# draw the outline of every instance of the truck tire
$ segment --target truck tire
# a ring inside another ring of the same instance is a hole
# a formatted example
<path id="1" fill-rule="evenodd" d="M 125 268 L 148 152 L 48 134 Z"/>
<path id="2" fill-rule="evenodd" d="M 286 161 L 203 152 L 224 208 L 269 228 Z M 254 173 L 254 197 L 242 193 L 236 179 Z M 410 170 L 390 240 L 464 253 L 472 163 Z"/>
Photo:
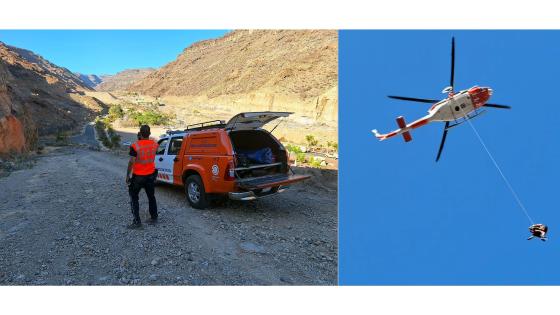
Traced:
<path id="1" fill-rule="evenodd" d="M 192 207 L 198 209 L 205 209 L 208 205 L 208 197 L 205 191 L 203 182 L 199 175 L 191 175 L 186 179 L 185 186 L 185 191 L 187 200 Z"/>

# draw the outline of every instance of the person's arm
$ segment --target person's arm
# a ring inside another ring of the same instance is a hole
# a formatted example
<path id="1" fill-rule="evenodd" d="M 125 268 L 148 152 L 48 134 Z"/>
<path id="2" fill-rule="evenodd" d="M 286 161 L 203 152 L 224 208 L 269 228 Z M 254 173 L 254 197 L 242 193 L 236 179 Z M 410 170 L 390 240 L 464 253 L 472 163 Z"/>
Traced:
<path id="1" fill-rule="evenodd" d="M 134 157 L 130 157 L 128 164 L 126 178 L 126 184 L 129 184 L 130 182 L 132 167 L 134 163 L 136 158 Z"/>
<path id="2" fill-rule="evenodd" d="M 125 182 L 126 180 L 126 184 L 130 183 L 131 174 L 133 165 L 135 162 L 137 154 L 133 147 L 131 145 L 130 150 L 130 152 L 129 153 L 130 157 L 127 168 L 127 172 Z"/>

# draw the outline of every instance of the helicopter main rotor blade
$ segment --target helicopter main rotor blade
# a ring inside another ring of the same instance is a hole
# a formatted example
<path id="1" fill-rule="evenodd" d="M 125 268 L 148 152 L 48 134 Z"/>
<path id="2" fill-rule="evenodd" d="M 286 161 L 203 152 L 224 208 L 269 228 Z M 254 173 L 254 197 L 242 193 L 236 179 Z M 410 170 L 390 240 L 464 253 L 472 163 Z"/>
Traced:
<path id="1" fill-rule="evenodd" d="M 488 103 L 483 106 L 488 107 L 504 109 L 511 109 L 511 107 L 512 106 L 504 105 L 497 104 Z"/>
<path id="2" fill-rule="evenodd" d="M 454 73 L 455 55 L 455 39 L 456 38 L 452 37 L 451 57 L 451 71 L 450 82 L 450 86 L 453 90 L 454 84 Z"/>
<path id="3" fill-rule="evenodd" d="M 399 96 L 393 96 L 389 95 L 388 97 L 390 98 L 408 101 L 411 101 L 425 103 L 431 103 L 431 104 L 439 102 L 439 100 L 428 99 L 418 98 L 407 97 Z"/>
<path id="4" fill-rule="evenodd" d="M 437 162 L 439 161 L 442 151 L 443 150 L 446 139 L 447 134 L 448 132 L 448 128 L 450 123 L 448 122 L 446 122 L 444 129 L 442 138 L 439 149 L 437 154 L 436 161 Z"/>

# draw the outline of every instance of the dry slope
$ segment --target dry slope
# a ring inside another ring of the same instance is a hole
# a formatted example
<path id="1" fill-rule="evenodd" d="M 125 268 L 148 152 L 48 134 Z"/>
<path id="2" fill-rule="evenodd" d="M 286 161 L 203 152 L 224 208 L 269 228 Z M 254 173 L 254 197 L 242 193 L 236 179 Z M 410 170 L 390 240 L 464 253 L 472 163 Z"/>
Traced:
<path id="1" fill-rule="evenodd" d="M 229 33 L 223 37 L 194 44 L 184 50 L 177 59 L 130 86 L 127 90 L 165 99 L 170 103 L 198 106 L 210 105 L 230 107 L 232 111 L 251 110 L 288 110 L 310 118 L 314 121 L 336 122 L 338 102 L 338 61 L 338 33 L 333 30 L 240 30 Z"/>
<path id="2" fill-rule="evenodd" d="M 0 42 L 0 154 L 10 151 L 21 151 L 33 146 L 39 134 L 47 134 L 71 129 L 86 121 L 97 111 L 102 110 L 102 103 L 82 93 L 90 89 L 77 76 L 68 70 L 57 66 L 30 51 L 10 46 Z"/>

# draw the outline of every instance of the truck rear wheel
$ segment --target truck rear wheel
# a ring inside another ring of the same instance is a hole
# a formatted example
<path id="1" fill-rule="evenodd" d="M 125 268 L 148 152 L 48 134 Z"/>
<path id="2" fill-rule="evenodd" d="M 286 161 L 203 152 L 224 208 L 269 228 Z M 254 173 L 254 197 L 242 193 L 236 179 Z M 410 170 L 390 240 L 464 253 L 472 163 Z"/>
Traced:
<path id="1" fill-rule="evenodd" d="M 185 184 L 185 191 L 187 200 L 192 207 L 198 209 L 205 209 L 208 205 L 208 197 L 205 191 L 203 183 L 199 175 L 192 175 L 187 178 Z"/>

